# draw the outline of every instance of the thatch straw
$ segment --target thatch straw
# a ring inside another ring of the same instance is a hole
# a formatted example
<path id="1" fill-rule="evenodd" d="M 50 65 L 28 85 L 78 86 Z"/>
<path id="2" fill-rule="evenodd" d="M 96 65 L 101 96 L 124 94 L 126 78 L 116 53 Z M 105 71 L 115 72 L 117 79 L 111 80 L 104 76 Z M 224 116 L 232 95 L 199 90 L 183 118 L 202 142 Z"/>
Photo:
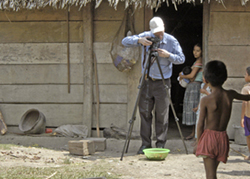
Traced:
<path id="1" fill-rule="evenodd" d="M 21 9 L 39 9 L 43 8 L 47 6 L 51 6 L 54 8 L 64 9 L 67 7 L 74 6 L 78 6 L 79 10 L 83 7 L 85 6 L 92 1 L 95 2 L 95 8 L 98 8 L 103 0 L 0 0 L 0 9 L 3 10 L 10 10 L 17 11 Z M 175 7 L 177 11 L 177 5 L 184 3 L 191 3 L 196 4 L 194 3 L 198 0 L 108 0 L 110 6 L 114 7 L 114 9 L 117 9 L 117 6 L 120 1 L 125 2 L 125 6 L 124 8 L 125 10 L 128 6 L 132 5 L 136 8 L 140 8 L 146 6 L 146 7 L 150 7 L 151 9 L 155 8 L 156 10 L 160 7 L 162 3 L 166 3 L 169 7 L 169 3 L 172 3 Z M 247 0 L 241 0 L 241 4 L 244 6 L 249 1 Z M 216 1 L 224 6 L 224 1 L 226 0 L 214 0 Z M 200 3 L 202 3 L 206 0 L 200 0 Z M 210 0 L 207 1 L 210 2 Z"/>

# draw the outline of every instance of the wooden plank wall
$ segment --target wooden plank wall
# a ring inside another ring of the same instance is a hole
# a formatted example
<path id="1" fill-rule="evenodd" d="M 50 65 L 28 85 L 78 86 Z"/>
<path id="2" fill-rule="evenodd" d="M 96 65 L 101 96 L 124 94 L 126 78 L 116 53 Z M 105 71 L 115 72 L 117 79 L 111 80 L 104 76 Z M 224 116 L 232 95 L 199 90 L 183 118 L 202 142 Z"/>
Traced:
<path id="1" fill-rule="evenodd" d="M 227 66 L 228 74 L 229 77 L 224 86 L 227 89 L 234 89 L 240 92 L 242 88 L 245 83 L 244 78 L 245 70 L 247 66 L 250 66 L 249 58 L 250 54 L 250 17 L 250 8 L 249 4 L 246 6 L 242 6 L 240 1 L 236 0 L 232 0 L 230 1 L 225 1 L 226 9 L 220 4 L 215 1 L 211 1 L 210 8 L 209 37 L 208 46 L 209 56 L 209 60 L 220 60 L 224 62 Z M 240 125 L 241 107 L 241 102 L 234 102 L 233 109 L 230 122 L 228 126 L 228 132 L 229 138 L 234 139 L 234 130 L 233 125 Z"/>
<path id="2" fill-rule="evenodd" d="M 59 9 L 55 10 L 49 7 L 44 8 L 46 9 L 29 11 L 30 10 L 23 10 L 16 12 L 4 11 L 0 11 L 0 107 L 8 126 L 18 126 L 22 115 L 29 109 L 35 108 L 41 111 L 46 117 L 46 126 L 55 127 L 66 124 L 80 124 L 84 123 L 82 118 L 83 114 L 84 65 L 83 60 L 83 38 L 84 28 L 82 10 L 79 11 L 77 7 L 71 7 L 69 15 L 70 43 L 70 81 L 71 79 L 70 93 L 68 93 L 67 80 L 67 11 Z M 120 72 L 113 66 L 111 57 L 109 53 L 114 35 L 118 30 L 123 18 L 124 3 L 119 3 L 117 11 L 103 1 L 99 8 L 94 10 L 94 50 L 97 60 L 98 75 L 100 92 L 100 128 L 110 127 L 111 122 L 119 127 L 126 128 L 128 120 L 128 115 L 131 111 L 127 106 L 134 104 L 134 97 L 137 92 L 136 87 L 132 90 L 127 87 L 134 87 L 138 80 L 138 74 L 137 70 L 129 74 Z M 137 22 L 136 29 L 140 31 L 143 30 L 142 22 Z M 96 128 L 95 110 L 93 110 L 93 128 Z M 140 21 L 144 18 L 138 12 L 138 20 Z M 139 69 L 140 65 L 135 66 Z M 94 95 L 94 103 L 96 99 Z"/>

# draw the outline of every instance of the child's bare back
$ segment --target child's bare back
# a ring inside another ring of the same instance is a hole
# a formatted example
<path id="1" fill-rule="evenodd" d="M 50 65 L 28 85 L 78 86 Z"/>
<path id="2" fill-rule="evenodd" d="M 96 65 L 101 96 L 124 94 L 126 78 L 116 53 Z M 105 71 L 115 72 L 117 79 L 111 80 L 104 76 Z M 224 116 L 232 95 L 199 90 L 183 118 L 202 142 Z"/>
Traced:
<path id="1" fill-rule="evenodd" d="M 201 105 L 201 109 L 205 109 L 207 111 L 201 111 L 201 115 L 202 113 L 206 115 L 205 122 L 205 129 L 208 129 L 218 131 L 225 131 L 227 127 L 230 118 L 232 106 L 233 99 L 236 97 L 236 92 L 233 90 L 226 90 L 221 87 L 211 87 L 212 89 L 212 93 L 202 99 L 201 104 L 203 107 Z"/>

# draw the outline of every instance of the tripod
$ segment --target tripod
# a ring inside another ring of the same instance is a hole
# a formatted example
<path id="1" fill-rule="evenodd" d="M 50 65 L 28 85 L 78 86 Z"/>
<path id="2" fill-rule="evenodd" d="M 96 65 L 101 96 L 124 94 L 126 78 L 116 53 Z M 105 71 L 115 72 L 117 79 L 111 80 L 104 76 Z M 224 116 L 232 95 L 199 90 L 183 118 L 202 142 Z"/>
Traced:
<path id="1" fill-rule="evenodd" d="M 138 87 L 139 90 L 137 96 L 131 119 L 130 119 L 129 123 L 130 123 L 129 129 L 127 133 L 125 142 L 120 160 L 122 161 L 124 154 L 126 148 L 126 153 L 127 153 L 129 145 L 134 122 L 136 120 L 136 116 L 137 108 L 141 94 L 143 82 L 147 79 L 145 78 L 146 76 L 148 81 L 150 67 L 151 65 L 151 58 L 155 58 L 153 59 L 156 60 L 161 76 L 163 84 L 165 87 L 167 94 L 168 100 L 169 98 L 171 108 L 180 134 L 181 138 L 185 148 L 186 154 L 188 154 L 188 153 L 184 140 L 179 124 L 179 120 L 174 109 L 172 101 L 170 97 L 169 91 L 169 87 L 166 84 L 163 75 L 158 58 L 158 53 L 153 49 L 153 45 L 151 45 L 148 51 L 148 57 L 145 62 L 146 66 L 144 69 L 143 74 L 140 80 L 140 83 Z M 146 74 L 146 70 L 147 72 L 147 77 Z"/>

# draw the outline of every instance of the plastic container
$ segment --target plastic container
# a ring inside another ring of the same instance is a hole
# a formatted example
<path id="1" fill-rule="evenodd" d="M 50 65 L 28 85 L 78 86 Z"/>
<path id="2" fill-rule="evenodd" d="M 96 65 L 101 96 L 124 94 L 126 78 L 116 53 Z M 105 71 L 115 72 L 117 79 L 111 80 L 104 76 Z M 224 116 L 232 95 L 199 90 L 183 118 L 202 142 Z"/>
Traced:
<path id="1" fill-rule="evenodd" d="M 46 122 L 45 116 L 39 110 L 35 109 L 31 109 L 26 112 L 25 112 L 21 118 L 20 124 L 19 125 L 19 129 L 26 134 L 40 134 L 45 132 L 45 128 Z"/>
<path id="2" fill-rule="evenodd" d="M 144 149 L 143 151 L 146 157 L 151 160 L 164 160 L 167 156 L 170 151 L 169 149 L 159 148 L 147 148 L 149 149 Z"/>
<path id="3" fill-rule="evenodd" d="M 46 128 L 45 131 L 45 133 L 52 133 L 54 131 L 50 128 Z"/>

